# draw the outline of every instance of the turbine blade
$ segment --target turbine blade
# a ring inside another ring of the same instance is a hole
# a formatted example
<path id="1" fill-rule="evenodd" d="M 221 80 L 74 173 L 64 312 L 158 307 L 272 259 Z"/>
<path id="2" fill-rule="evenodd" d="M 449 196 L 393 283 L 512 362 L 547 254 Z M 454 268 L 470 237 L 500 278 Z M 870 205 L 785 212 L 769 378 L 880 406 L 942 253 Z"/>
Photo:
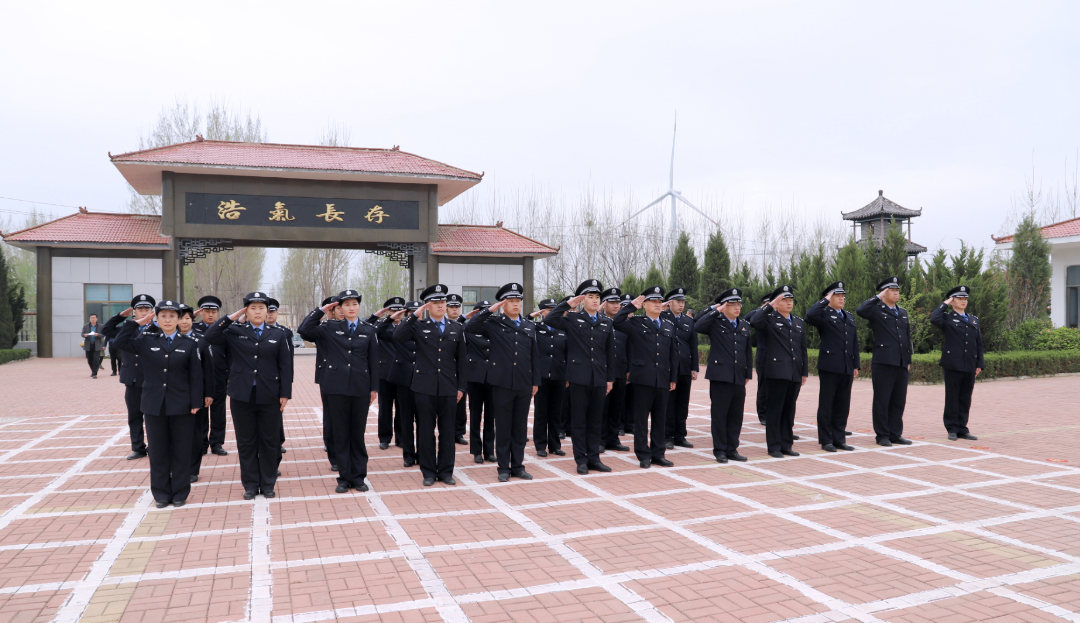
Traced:
<path id="1" fill-rule="evenodd" d="M 711 218 L 701 210 L 699 209 L 686 199 L 682 195 L 677 193 L 673 193 L 672 195 L 708 220 L 715 225 L 719 224 Z"/>
<path id="2" fill-rule="evenodd" d="M 620 226 L 625 224 L 634 218 L 650 208 L 660 203 L 672 193 L 670 191 L 660 196 L 660 197 L 636 212 L 621 223 L 620 222 Z"/>

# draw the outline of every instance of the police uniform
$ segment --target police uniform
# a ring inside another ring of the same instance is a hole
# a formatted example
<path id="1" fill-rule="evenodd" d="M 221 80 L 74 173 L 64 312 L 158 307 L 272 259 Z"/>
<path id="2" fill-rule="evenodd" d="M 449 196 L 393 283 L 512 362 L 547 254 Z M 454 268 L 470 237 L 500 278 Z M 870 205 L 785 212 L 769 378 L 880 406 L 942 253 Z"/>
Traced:
<path id="1" fill-rule="evenodd" d="M 209 428 L 209 409 L 202 405 L 194 417 L 192 451 L 192 460 L 190 482 L 197 482 L 201 469 L 201 462 L 206 450 L 207 437 Z M 203 396 L 212 398 L 216 393 L 215 371 L 212 350 L 200 331 L 196 330 L 193 323 L 191 330 L 183 335 L 197 342 L 203 373 Z M 193 316 L 193 308 L 184 304 L 179 304 L 179 310 L 180 318 L 187 314 Z"/>
<path id="2" fill-rule="evenodd" d="M 539 388 L 534 398 L 534 418 L 533 439 L 538 456 L 546 457 L 549 452 L 561 456 L 567 454 L 562 450 L 559 436 L 562 418 L 563 401 L 566 390 L 566 354 L 567 344 L 565 332 L 550 327 L 543 318 L 536 323 L 539 354 L 538 364 L 541 380 Z M 551 310 L 557 305 L 554 299 L 545 299 L 539 302 L 540 310 Z"/>
<path id="3" fill-rule="evenodd" d="M 627 380 L 623 405 L 623 411 L 621 429 L 620 434 L 634 435 L 634 429 L 633 387 Z M 634 298 L 630 293 L 624 293 L 621 298 L 620 303 L 621 306 L 627 306 Z M 629 362 L 630 358 L 629 343 L 627 340 L 626 347 L 627 348 L 625 361 Z"/>
<path id="4" fill-rule="evenodd" d="M 951 310 L 947 304 L 943 303 L 931 313 L 930 322 L 942 330 L 944 334 L 940 363 L 945 381 L 945 401 L 943 421 L 951 441 L 960 438 L 971 440 L 978 439 L 968 429 L 968 424 L 971 399 L 977 371 L 985 367 L 983 344 L 979 320 L 976 316 Z M 968 298 L 971 290 L 968 286 L 963 285 L 952 288 L 946 297 Z"/>
<path id="5" fill-rule="evenodd" d="M 602 414 L 608 383 L 614 383 L 616 348 L 612 321 L 598 310 L 595 317 L 583 311 L 570 311 L 569 301 L 563 301 L 549 313 L 547 325 L 567 333 L 567 377 L 569 381 L 570 424 L 575 462 L 578 474 L 587 474 L 589 469 L 600 471 L 611 471 L 599 459 L 600 433 Z M 600 294 L 604 289 L 597 279 L 583 281 L 578 287 L 575 296 L 591 293 Z"/>
<path id="6" fill-rule="evenodd" d="M 337 471 L 335 445 L 333 439 L 333 427 L 327 403 L 326 394 L 322 387 L 322 377 L 326 366 L 325 353 L 321 352 L 316 343 L 315 348 L 316 365 L 315 370 L 315 383 L 320 387 L 320 397 L 322 408 L 322 421 L 324 449 L 327 455 L 331 471 Z M 323 300 L 321 307 L 324 307 L 332 302 L 336 301 L 336 296 L 330 296 Z"/>
<path id="7" fill-rule="evenodd" d="M 469 442 L 464 439 L 468 421 L 466 408 L 467 404 L 467 393 L 457 402 L 455 414 L 455 443 L 462 445 L 469 445 Z M 468 320 L 460 313 L 463 301 L 462 297 L 458 294 L 451 293 L 447 295 L 447 315 L 449 316 L 451 311 L 456 309 L 459 315 L 453 319 L 465 326 Z M 470 336 L 466 334 L 466 342 Z"/>
<path id="8" fill-rule="evenodd" d="M 338 473 L 336 493 L 347 493 L 350 488 L 363 492 L 369 490 L 364 481 L 367 474 L 368 455 L 365 442 L 365 435 L 368 409 L 379 388 L 379 348 L 375 328 L 357 318 L 320 322 L 325 314 L 322 309 L 315 309 L 308 314 L 297 330 L 305 340 L 319 344 L 327 364 L 322 378 L 334 431 L 335 451 Z M 348 300 L 362 301 L 361 294 L 351 289 L 338 294 L 338 300 L 343 303 Z"/>
<path id="9" fill-rule="evenodd" d="M 490 344 L 487 381 L 491 387 L 496 436 L 495 445 L 499 481 L 506 482 L 511 476 L 529 480 L 531 476 L 523 468 L 524 449 L 528 435 L 527 428 L 529 408 L 535 390 L 539 388 L 541 380 L 536 328 L 533 322 L 521 314 L 514 320 L 503 313 L 493 314 L 489 308 L 484 308 L 470 319 L 465 327 L 469 336 L 478 335 L 488 338 Z M 507 283 L 497 293 L 497 300 L 523 299 L 523 286 L 519 283 Z"/>
<path id="10" fill-rule="evenodd" d="M 412 467 L 417 464 L 416 441 L 416 410 L 414 393 L 411 388 L 416 363 L 415 344 L 414 340 L 399 340 L 395 338 L 394 331 L 405 320 L 401 317 L 396 325 L 390 316 L 377 323 L 376 332 L 380 344 L 386 344 L 392 347 L 393 359 L 387 379 L 393 393 L 397 406 L 397 411 L 394 423 L 394 433 L 402 450 L 404 467 Z M 404 305 L 408 315 L 421 306 L 418 301 L 407 301 Z"/>
<path id="11" fill-rule="evenodd" d="M 293 363 L 289 370 L 295 370 L 295 347 L 293 343 L 294 332 L 289 327 L 276 323 L 268 325 L 282 329 L 285 332 L 291 359 Z M 268 312 L 278 311 L 280 304 L 275 298 L 270 298 L 267 306 Z M 285 434 L 284 422 L 282 418 L 280 440 L 281 447 L 280 450 L 283 455 L 286 451 L 284 444 L 286 439 Z M 291 377 L 288 382 L 292 383 L 293 379 Z"/>
<path id="12" fill-rule="evenodd" d="M 195 419 L 194 412 L 203 407 L 204 401 L 203 369 L 197 341 L 176 331 L 170 336 L 161 331 L 139 331 L 139 325 L 133 322 L 124 324 L 116 337 L 117 348 L 139 355 L 143 376 L 140 406 L 145 418 L 147 437 L 154 450 L 150 457 L 151 491 L 159 509 L 171 503 L 182 507 L 190 492 L 190 479 Z M 167 300 L 156 304 L 155 313 L 168 310 L 179 313 L 179 303 Z"/>
<path id="13" fill-rule="evenodd" d="M 611 391 L 605 396 L 605 404 L 601 426 L 601 443 L 600 452 L 607 450 L 630 451 L 629 447 L 621 444 L 619 437 L 619 432 L 623 425 L 626 396 L 628 368 L 628 335 L 620 331 L 614 333 L 616 353 L 614 375 L 615 379 Z M 605 303 L 612 302 L 621 302 L 622 293 L 619 288 L 610 288 L 601 293 L 601 303 L 606 315 Z"/>
<path id="14" fill-rule="evenodd" d="M 713 307 L 707 307 L 695 321 L 695 331 L 709 336 L 710 346 L 705 378 L 710 381 L 711 429 L 714 456 L 718 462 L 725 463 L 730 459 L 740 461 L 747 459 L 736 451 L 739 446 L 746 392 L 746 384 L 753 376 L 753 354 L 750 325 L 737 317 L 733 322 Z M 736 287 L 720 293 L 714 300 L 714 304 L 741 302 L 743 291 Z"/>
<path id="15" fill-rule="evenodd" d="M 792 449 L 794 437 L 793 428 L 796 404 L 803 380 L 808 374 L 808 359 L 804 321 L 792 313 L 787 319 L 770 307 L 765 307 L 753 317 L 751 325 L 768 335 L 763 373 L 767 386 L 768 398 L 766 418 L 766 438 L 769 454 L 775 458 L 800 455 Z M 775 291 L 772 298 L 794 298 L 793 288 L 789 285 L 783 285 Z"/>
<path id="16" fill-rule="evenodd" d="M 209 432 L 205 439 L 204 450 L 220 456 L 225 456 L 229 453 L 222 447 L 226 437 L 227 420 L 226 415 L 226 395 L 229 375 L 227 358 L 223 348 L 215 350 L 211 348 L 213 355 L 213 362 L 215 382 L 215 392 L 209 412 Z M 198 308 L 220 310 L 222 303 L 218 296 L 208 295 L 200 298 L 197 303 Z M 210 326 L 204 321 L 193 322 L 193 330 L 203 336 Z"/>
<path id="17" fill-rule="evenodd" d="M 855 310 L 859 316 L 868 320 L 873 334 L 874 343 L 872 363 L 873 407 L 873 423 L 877 443 L 884 446 L 890 446 L 897 442 L 908 446 L 911 442 L 903 437 L 903 415 L 905 407 L 911 357 L 913 352 L 908 315 L 905 309 L 898 305 L 894 308 L 888 306 L 876 295 L 863 303 Z M 888 289 L 899 289 L 898 278 L 894 276 L 886 279 L 877 285 L 878 292 Z"/>
<path id="18" fill-rule="evenodd" d="M 824 450 L 833 452 L 837 449 L 854 450 L 846 441 L 845 431 L 849 415 L 851 392 L 855 371 L 860 369 L 860 359 L 855 318 L 851 313 L 834 309 L 829 304 L 828 295 L 845 293 L 844 283 L 839 281 L 831 284 L 821 293 L 822 299 L 814 303 L 806 313 L 806 322 L 817 328 L 820 338 L 818 365 L 819 386 L 817 420 L 818 442 Z"/>
<path id="19" fill-rule="evenodd" d="M 765 420 L 767 409 L 767 385 L 763 376 L 763 371 L 767 346 L 767 333 L 753 329 L 753 338 L 756 349 L 754 362 L 754 366 L 758 379 L 755 398 L 755 408 L 760 426 L 765 426 Z M 752 326 L 753 317 L 762 312 L 762 308 L 755 308 L 744 316 L 743 320 Z M 772 294 L 770 293 L 761 298 L 761 304 L 768 304 L 771 300 Z"/>
<path id="20" fill-rule="evenodd" d="M 633 315 L 638 308 L 632 303 L 621 308 L 613 322 L 613 327 L 618 331 L 627 335 L 632 356 L 629 374 L 629 383 L 633 386 L 635 406 L 634 449 L 641 468 L 648 468 L 653 464 L 672 466 L 673 462 L 666 460 L 665 421 L 670 411 L 667 404 L 671 394 L 671 384 L 677 382 L 679 361 L 676 324 L 662 313 L 654 320 L 646 315 Z M 662 300 L 664 293 L 662 287 L 654 286 L 646 289 L 643 295 L 646 300 Z M 649 425 L 650 414 L 652 419 L 651 439 Z"/>
<path id="21" fill-rule="evenodd" d="M 228 393 L 238 451 L 244 499 L 252 499 L 260 492 L 267 497 L 273 497 L 277 468 L 280 462 L 280 431 L 281 413 L 280 398 L 291 398 L 292 360 L 285 333 L 280 328 L 263 325 L 256 327 L 249 322 L 235 323 L 227 316 L 215 322 L 205 333 L 206 342 L 225 350 L 230 364 L 229 371 Z M 255 303 L 266 303 L 269 297 L 264 292 L 252 292 L 242 299 L 246 308 Z"/>
<path id="22" fill-rule="evenodd" d="M 686 440 L 686 425 L 693 374 L 699 371 L 697 334 L 694 330 L 694 318 L 684 313 L 678 316 L 669 310 L 661 313 L 676 326 L 678 361 L 678 377 L 676 387 L 669 399 L 666 426 L 666 443 L 668 448 L 675 446 L 690 448 L 694 446 Z M 685 300 L 686 292 L 685 288 L 674 288 L 666 294 L 664 301 Z"/>
<path id="23" fill-rule="evenodd" d="M 378 435 L 381 449 L 387 449 L 394 436 L 395 429 L 394 416 L 394 405 L 396 398 L 396 390 L 389 380 L 390 371 L 394 361 L 395 354 L 393 342 L 379 338 L 379 381 L 378 400 L 379 404 L 378 423 Z M 392 297 L 384 302 L 383 307 L 387 309 L 390 315 L 405 308 L 405 300 L 401 297 Z M 379 318 L 373 315 L 368 321 L 376 328 L 385 324 L 393 324 L 389 318 Z M 400 418 L 401 407 L 399 403 L 397 411 Z"/>
<path id="24" fill-rule="evenodd" d="M 492 407 L 491 386 L 487 383 L 488 361 L 490 342 L 487 337 L 476 334 L 466 335 L 467 362 L 466 371 L 466 387 L 469 415 L 470 452 L 474 457 L 475 463 L 496 462 L 495 451 L 495 425 Z M 482 300 L 474 304 L 473 310 L 485 309 L 491 305 L 490 301 Z"/>
<path id="25" fill-rule="evenodd" d="M 455 458 L 454 421 L 458 390 L 464 392 L 466 359 L 466 350 L 463 325 L 444 316 L 438 323 L 431 319 L 419 319 L 415 313 L 408 313 L 394 333 L 395 341 L 415 341 L 416 362 L 411 387 L 415 397 L 418 423 L 417 438 L 417 453 L 425 486 L 431 486 L 437 478 L 447 484 L 456 484 L 453 475 Z M 423 290 L 422 299 L 427 303 L 445 301 L 448 291 L 444 284 L 435 284 Z M 436 451 L 435 431 L 437 426 L 439 432 L 438 447 Z"/>
<path id="26" fill-rule="evenodd" d="M 147 448 L 144 435 L 144 417 L 141 408 L 141 396 L 143 384 L 143 370 L 139 365 L 139 357 L 137 352 L 133 352 L 130 356 L 122 358 L 119 381 L 125 386 L 125 402 L 128 414 L 129 434 L 132 452 L 125 458 L 132 460 L 147 456 Z M 117 314 L 106 322 L 102 329 L 102 335 L 114 340 L 128 317 Z M 152 296 L 140 293 L 131 300 L 131 309 L 146 308 L 154 309 L 155 301 Z M 157 326 L 152 324 L 136 329 L 141 332 L 153 327 Z M 131 324 L 136 323 L 132 317 Z"/>

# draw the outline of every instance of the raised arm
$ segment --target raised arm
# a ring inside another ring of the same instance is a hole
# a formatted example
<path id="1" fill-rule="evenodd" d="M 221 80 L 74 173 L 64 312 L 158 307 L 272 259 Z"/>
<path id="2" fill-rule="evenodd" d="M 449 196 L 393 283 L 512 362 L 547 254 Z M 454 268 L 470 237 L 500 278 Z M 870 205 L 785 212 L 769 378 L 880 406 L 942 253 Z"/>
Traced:
<path id="1" fill-rule="evenodd" d="M 128 352 L 137 353 L 135 341 L 138 330 L 138 325 L 134 322 L 122 324 L 119 333 L 115 336 L 113 344 L 117 348 Z"/>
<path id="2" fill-rule="evenodd" d="M 826 321 L 826 317 L 825 310 L 828 306 L 829 302 L 827 299 L 823 299 L 816 302 L 807 310 L 805 319 L 808 324 L 819 328 L 823 327 Z"/>
<path id="3" fill-rule="evenodd" d="M 877 296 L 874 296 L 860 304 L 856 310 L 856 314 L 861 317 L 873 322 L 875 317 L 874 314 L 874 310 L 880 300 Z"/>
<path id="4" fill-rule="evenodd" d="M 415 328 L 419 317 L 414 314 L 410 312 L 405 314 L 403 319 L 394 331 L 393 338 L 395 342 L 400 343 L 415 339 Z"/>
<path id="5" fill-rule="evenodd" d="M 324 327 L 320 322 L 325 314 L 321 309 L 315 309 L 306 316 L 297 329 L 297 333 L 304 339 L 310 342 L 316 342 L 323 337 Z"/>
<path id="6" fill-rule="evenodd" d="M 568 330 L 570 323 L 563 315 L 571 309 L 568 301 L 560 303 L 548 313 L 545 319 L 545 323 L 551 327 L 562 330 Z"/>
<path id="7" fill-rule="evenodd" d="M 930 323 L 942 329 L 946 326 L 945 317 L 945 312 L 947 308 L 947 304 L 943 303 L 935 308 L 930 315 Z"/>
<path id="8" fill-rule="evenodd" d="M 703 333 L 707 334 L 716 320 L 718 319 L 719 315 L 714 306 L 709 306 L 695 319 L 694 327 L 695 333 Z"/>
<path id="9" fill-rule="evenodd" d="M 465 332 L 477 335 L 486 336 L 486 320 L 492 316 L 491 308 L 484 308 L 467 321 L 465 325 Z"/>
<path id="10" fill-rule="evenodd" d="M 613 327 L 617 330 L 630 335 L 633 331 L 632 324 L 628 319 L 639 309 L 632 303 L 622 306 L 613 320 Z"/>
<path id="11" fill-rule="evenodd" d="M 209 326 L 203 337 L 212 345 L 216 346 L 227 347 L 227 341 L 225 337 L 225 330 L 234 323 L 232 319 L 226 316 Z"/>

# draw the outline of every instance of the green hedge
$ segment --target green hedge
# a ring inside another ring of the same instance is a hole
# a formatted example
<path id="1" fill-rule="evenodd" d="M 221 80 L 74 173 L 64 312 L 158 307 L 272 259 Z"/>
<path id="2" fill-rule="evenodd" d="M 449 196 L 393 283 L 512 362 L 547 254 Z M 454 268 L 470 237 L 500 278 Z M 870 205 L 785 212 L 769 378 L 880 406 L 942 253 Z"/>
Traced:
<path id="1" fill-rule="evenodd" d="M 1044 376 L 1062 373 L 1080 373 L 1080 350 L 1054 350 L 1052 351 L 1011 351 L 985 354 L 984 358 L 986 367 L 978 378 L 982 380 L 1007 377 L 1032 376 Z M 942 368 L 939 366 L 940 352 L 913 355 L 910 378 L 910 382 L 935 383 L 943 382 Z M 860 378 L 870 378 L 872 353 L 861 353 Z M 818 351 L 811 348 L 808 352 L 810 373 L 816 376 Z M 699 346 L 699 362 L 703 365 L 707 364 L 708 346 Z"/>
<path id="2" fill-rule="evenodd" d="M 0 349 L 0 364 L 9 363 L 7 362 L 29 359 L 31 355 L 30 349 Z"/>

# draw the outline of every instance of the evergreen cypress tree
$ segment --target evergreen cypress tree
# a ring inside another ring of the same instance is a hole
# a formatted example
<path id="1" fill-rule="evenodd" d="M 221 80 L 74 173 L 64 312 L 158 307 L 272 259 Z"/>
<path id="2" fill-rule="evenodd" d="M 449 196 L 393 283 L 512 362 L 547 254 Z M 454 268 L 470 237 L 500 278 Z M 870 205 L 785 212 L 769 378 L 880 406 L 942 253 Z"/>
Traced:
<path id="1" fill-rule="evenodd" d="M 710 235 L 703 259 L 703 266 L 700 277 L 700 285 L 698 291 L 702 300 L 710 301 L 717 295 L 733 286 L 731 275 L 731 262 L 729 253 L 721 231 L 718 227 L 715 232 Z"/>
<path id="2" fill-rule="evenodd" d="M 19 340 L 19 334 L 23 327 L 25 319 L 24 313 L 27 308 L 27 302 L 23 285 L 14 281 L 14 275 L 13 273 L 8 276 L 10 282 L 8 296 L 10 304 L 12 319 L 13 336 L 11 344 L 11 348 L 15 347 Z"/>
<path id="3" fill-rule="evenodd" d="M 839 281 L 845 284 L 846 298 L 845 310 L 854 314 L 855 310 L 861 303 L 874 295 L 874 287 L 878 281 L 870 278 L 868 252 L 852 237 L 838 252 L 832 267 L 830 281 Z M 867 321 L 855 315 L 858 333 L 861 338 L 861 347 L 864 352 L 869 352 L 873 341 Z"/>
<path id="4" fill-rule="evenodd" d="M 643 290 L 645 286 L 641 285 L 640 281 L 633 273 L 628 273 L 619 287 L 623 294 L 630 294 L 632 298 L 636 298 Z"/>
<path id="5" fill-rule="evenodd" d="M 1026 320 L 1045 317 L 1050 297 L 1050 279 L 1052 270 L 1049 258 L 1051 246 L 1042 236 L 1034 217 L 1030 215 L 1021 221 L 1013 238 L 1012 253 L 1007 265 L 1007 277 L 1009 290 L 1010 312 L 1008 321 L 1010 328 L 1014 328 Z"/>
<path id="6" fill-rule="evenodd" d="M 10 299 L 8 295 L 9 291 L 9 286 L 10 272 L 5 254 L 0 253 L 0 348 L 6 349 L 12 348 L 17 341 L 17 335 L 14 329 Z"/>
<path id="7" fill-rule="evenodd" d="M 663 275 L 655 263 L 652 263 L 649 268 L 644 278 L 644 283 L 641 289 L 656 286 L 660 286 L 666 290 L 667 288 Z"/>
<path id="8" fill-rule="evenodd" d="M 688 298 L 696 298 L 699 287 L 699 268 L 695 254 L 690 245 L 690 240 L 687 233 L 681 232 L 671 262 L 668 281 L 669 287 L 686 287 Z"/>

